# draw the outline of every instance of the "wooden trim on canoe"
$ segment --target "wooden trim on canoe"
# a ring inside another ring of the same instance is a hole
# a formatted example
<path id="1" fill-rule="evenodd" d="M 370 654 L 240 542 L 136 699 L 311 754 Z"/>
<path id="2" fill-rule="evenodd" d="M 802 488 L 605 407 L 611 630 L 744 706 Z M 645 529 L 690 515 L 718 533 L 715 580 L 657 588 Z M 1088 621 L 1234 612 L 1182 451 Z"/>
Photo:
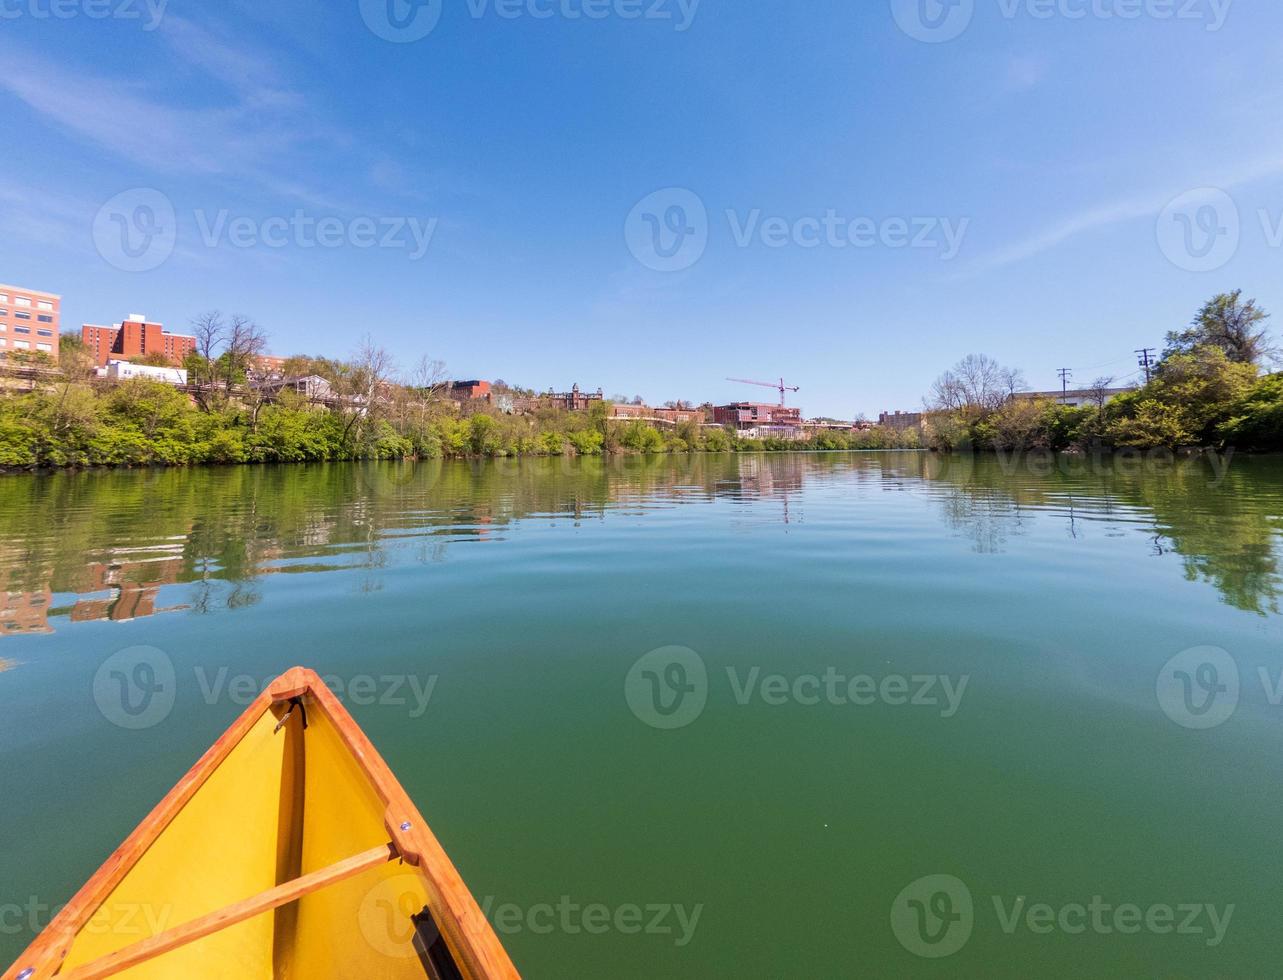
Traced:
<path id="1" fill-rule="evenodd" d="M 467 980 L 520 980 L 520 975 L 435 835 L 375 748 L 344 707 L 314 671 L 297 666 L 284 673 L 261 693 L 104 863 L 4 975 L 4 980 L 17 976 L 20 970 L 33 969 L 32 980 L 43 980 L 56 976 L 77 934 L 138 861 L 259 720 L 274 704 L 301 696 L 310 710 L 323 710 L 385 804 L 385 825 L 399 856 L 422 875 L 433 912 L 453 956 Z"/>
<path id="2" fill-rule="evenodd" d="M 101 980 L 261 914 L 293 902 L 306 895 L 387 863 L 397 857 L 394 847 L 389 843 L 284 884 L 168 931 L 112 953 L 65 975 L 67 980 Z"/>
<path id="3" fill-rule="evenodd" d="M 385 825 L 404 862 L 415 866 L 426 880 L 430 908 L 437 914 L 437 923 L 462 973 L 470 980 L 520 980 L 520 975 L 446 852 L 377 750 L 341 703 L 313 671 L 297 668 L 282 677 L 282 687 L 305 684 L 313 706 L 320 707 L 327 715 L 387 806 Z M 269 693 L 277 690 L 274 684 Z"/>

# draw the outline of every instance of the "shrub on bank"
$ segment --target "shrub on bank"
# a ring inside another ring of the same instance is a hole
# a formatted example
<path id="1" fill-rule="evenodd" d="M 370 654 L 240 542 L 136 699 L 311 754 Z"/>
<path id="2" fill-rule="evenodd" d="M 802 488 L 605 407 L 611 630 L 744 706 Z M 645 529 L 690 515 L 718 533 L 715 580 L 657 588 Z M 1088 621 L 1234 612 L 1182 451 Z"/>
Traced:
<path id="1" fill-rule="evenodd" d="M 381 413 L 344 414 L 287 395 L 277 404 L 248 405 L 232 401 L 217 409 L 197 407 L 185 394 L 169 386 L 140 379 L 99 388 L 67 381 L 42 391 L 0 397 L 0 468 L 268 463 L 378 459 L 540 456 L 751 451 L 793 451 L 917 447 L 916 432 L 900 433 L 879 429 L 859 433 L 825 432 L 805 441 L 740 439 L 733 431 L 688 423 L 664 432 L 643 421 L 610 421 L 605 404 L 577 414 L 546 409 L 528 417 L 504 415 L 483 410 L 462 416 L 447 407 L 422 403 L 403 409 L 391 404 Z"/>

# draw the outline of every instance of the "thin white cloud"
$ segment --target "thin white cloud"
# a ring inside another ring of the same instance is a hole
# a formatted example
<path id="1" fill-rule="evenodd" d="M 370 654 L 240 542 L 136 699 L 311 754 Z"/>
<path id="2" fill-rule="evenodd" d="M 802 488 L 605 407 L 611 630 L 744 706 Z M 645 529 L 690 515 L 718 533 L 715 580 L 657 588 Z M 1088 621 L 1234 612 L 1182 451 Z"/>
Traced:
<path id="1" fill-rule="evenodd" d="M 1268 178 L 1283 175 L 1283 150 L 1234 169 L 1202 178 L 1195 178 L 1178 185 L 1174 183 L 1096 205 L 1053 223 L 1034 233 L 968 263 L 954 278 L 969 278 L 1017 264 L 1051 250 L 1080 235 L 1132 220 L 1158 216 L 1169 203 L 1182 194 L 1201 187 L 1212 187 L 1227 191 Z"/>

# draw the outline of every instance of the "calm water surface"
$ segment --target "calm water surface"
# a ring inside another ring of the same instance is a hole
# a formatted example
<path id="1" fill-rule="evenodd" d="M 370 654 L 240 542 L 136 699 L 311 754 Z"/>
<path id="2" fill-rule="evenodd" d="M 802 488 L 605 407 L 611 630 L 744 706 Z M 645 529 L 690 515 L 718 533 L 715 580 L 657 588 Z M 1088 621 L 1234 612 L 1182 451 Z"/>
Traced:
<path id="1" fill-rule="evenodd" d="M 301 662 L 352 686 L 347 703 L 425 812 L 479 900 L 504 917 L 501 936 L 528 977 L 1258 977 L 1278 975 L 1278 923 L 1283 904 L 1283 770 L 1282 462 L 1239 458 L 1222 474 L 1205 464 L 1026 466 L 910 453 L 224 469 L 0 478 L 0 800 L 0 957 L 5 963 L 148 811 L 270 676 Z M 141 646 L 150 665 L 174 665 L 173 695 L 125 712 L 98 672 L 108 657 Z"/>

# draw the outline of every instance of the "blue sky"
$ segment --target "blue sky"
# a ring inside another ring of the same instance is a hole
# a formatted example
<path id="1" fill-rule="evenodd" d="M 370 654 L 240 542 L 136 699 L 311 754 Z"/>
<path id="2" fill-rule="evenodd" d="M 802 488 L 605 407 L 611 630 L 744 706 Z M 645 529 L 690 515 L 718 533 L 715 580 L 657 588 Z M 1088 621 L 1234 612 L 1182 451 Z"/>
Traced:
<path id="1" fill-rule="evenodd" d="M 444 360 L 453 376 L 691 400 L 773 397 L 723 379 L 787 377 L 806 413 L 843 416 L 917 407 L 933 378 L 965 354 L 982 351 L 1023 369 L 1033 387 L 1053 387 L 1063 365 L 1084 382 L 1100 374 L 1134 375 L 1134 348 L 1156 346 L 1212 293 L 1237 287 L 1282 312 L 1283 116 L 1283 7 L 1270 0 L 887 0 L 817 0 L 789 5 L 735 0 L 515 0 L 445 0 L 391 8 L 424 37 L 408 42 L 387 21 L 387 0 L 202 4 L 183 0 L 65 0 L 64 17 L 48 16 L 50 0 L 6 0 L 0 10 L 0 117 L 10 140 L 0 180 L 1 279 L 64 295 L 64 329 L 141 311 L 179 331 L 204 309 L 249 313 L 269 331 L 274 351 L 347 355 L 367 331 L 408 366 L 423 353 Z M 315 245 L 314 223 L 325 219 L 334 240 Z"/>

